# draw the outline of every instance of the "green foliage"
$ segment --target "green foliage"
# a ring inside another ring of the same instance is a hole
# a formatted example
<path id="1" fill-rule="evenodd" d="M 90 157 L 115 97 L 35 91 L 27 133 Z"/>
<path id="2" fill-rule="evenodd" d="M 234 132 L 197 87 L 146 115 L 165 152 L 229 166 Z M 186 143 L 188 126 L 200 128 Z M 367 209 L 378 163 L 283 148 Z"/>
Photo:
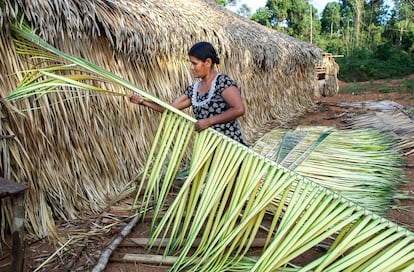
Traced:
<path id="1" fill-rule="evenodd" d="M 285 33 L 289 35 L 308 42 L 315 36 L 319 36 L 320 28 L 320 22 L 317 16 L 317 10 L 306 1 L 302 0 L 268 0 L 265 7 L 273 13 L 270 13 L 266 10 L 258 10 L 257 14 L 253 14 L 251 18 L 256 21 L 266 26 L 269 26 L 277 30 Z"/>
<path id="2" fill-rule="evenodd" d="M 224 6 L 225 6 L 227 1 L 225 0 L 213 0 L 218 4 Z"/>
<path id="3" fill-rule="evenodd" d="M 254 14 L 250 16 L 250 19 L 259 23 L 265 26 L 271 27 L 272 25 L 272 19 L 274 15 L 273 11 L 271 10 L 267 7 L 262 7 L 258 9 L 257 10 Z"/>
<path id="4" fill-rule="evenodd" d="M 386 87 L 381 87 L 383 88 L 380 88 L 377 90 L 381 93 L 390 93 L 394 90 L 392 88 Z"/>
<path id="5" fill-rule="evenodd" d="M 267 0 L 265 7 L 259 8 L 249 19 L 304 41 L 313 43 L 324 51 L 337 55 L 344 55 L 345 57 L 336 59 L 340 66 L 339 79 L 347 81 L 362 81 L 395 77 L 400 77 L 414 72 L 414 10 L 412 4 L 408 1 L 395 1 L 392 10 L 384 0 L 342 0 L 338 2 L 331 2 L 327 4 L 319 18 L 315 8 L 310 5 L 312 1 L 300 0 Z"/>
<path id="6" fill-rule="evenodd" d="M 348 46 L 348 45 L 344 39 L 336 38 L 331 39 L 326 36 L 330 34 L 324 34 L 326 35 L 321 35 L 320 41 L 318 42 L 318 46 L 322 48 L 325 52 L 328 52 L 336 55 L 340 55 L 345 54 L 349 51 Z"/>
<path id="7" fill-rule="evenodd" d="M 213 1 L 220 5 L 225 6 L 235 6 L 237 4 L 238 0 L 215 0 Z"/>
<path id="8" fill-rule="evenodd" d="M 392 57 L 392 47 L 387 43 L 385 44 L 383 44 L 379 45 L 373 53 L 373 57 L 382 61 L 384 61 Z"/>
<path id="9" fill-rule="evenodd" d="M 334 33 L 335 33 L 339 30 L 340 24 L 341 15 L 340 14 L 340 6 L 338 3 L 334 2 L 329 2 L 331 3 L 328 3 L 323 11 L 321 20 L 322 28 L 321 27 L 322 32 L 329 33 L 332 38 L 333 34 Z"/>
<path id="10" fill-rule="evenodd" d="M 393 48 L 388 45 L 381 45 L 373 51 L 366 49 L 361 49 L 355 50 L 350 54 L 342 58 L 337 58 L 336 60 L 340 67 L 339 78 L 345 81 L 363 81 L 388 78 L 396 77 L 409 74 L 414 73 L 414 60 L 412 55 L 402 50 Z"/>
<path id="11" fill-rule="evenodd" d="M 244 17 L 249 17 L 251 14 L 251 10 L 246 4 L 242 4 L 240 8 L 237 11 L 238 14 Z"/>
<path id="12" fill-rule="evenodd" d="M 414 79 L 404 79 L 402 82 L 403 86 L 405 87 L 407 91 L 413 91 L 414 89 Z"/>

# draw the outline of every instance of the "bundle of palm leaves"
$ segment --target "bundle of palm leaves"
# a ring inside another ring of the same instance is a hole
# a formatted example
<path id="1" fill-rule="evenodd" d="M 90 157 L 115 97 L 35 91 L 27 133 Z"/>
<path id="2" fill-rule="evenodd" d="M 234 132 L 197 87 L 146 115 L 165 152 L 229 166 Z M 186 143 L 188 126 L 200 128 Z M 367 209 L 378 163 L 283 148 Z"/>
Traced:
<path id="1" fill-rule="evenodd" d="M 394 206 L 395 199 L 399 197 L 396 187 L 406 182 L 402 165 L 403 160 L 396 150 L 396 140 L 375 129 L 370 128 L 347 130 L 339 130 L 333 127 L 317 126 L 310 127 L 300 126 L 293 130 L 275 129 L 265 135 L 252 146 L 253 150 L 266 157 L 297 173 L 307 177 L 353 201 L 374 212 L 382 214 Z"/>
<path id="2" fill-rule="evenodd" d="M 178 259 L 170 270 L 175 271 L 275 271 L 414 271 L 414 234 L 309 179 L 210 129 L 197 133 L 193 133 L 193 119 L 109 72 L 103 70 L 84 60 L 60 52 L 45 43 L 27 29 L 16 28 L 15 35 L 33 42 L 45 49 L 90 71 L 94 71 L 102 77 L 135 91 L 167 108 L 164 112 L 141 178 L 140 188 L 137 193 L 134 208 L 143 211 L 154 202 L 154 218 L 152 228 L 152 240 L 169 237 L 164 255 L 178 255 Z M 51 75 L 50 71 L 42 72 L 47 78 L 38 78 L 30 84 L 26 80 L 22 86 L 27 89 L 22 91 L 18 88 L 9 95 L 9 101 L 38 94 L 35 86 L 44 81 L 40 94 L 57 91 L 59 85 L 94 89 L 70 78 Z M 166 203 L 170 189 L 186 152 L 192 153 L 188 176 L 171 205 Z M 299 265 L 294 260 L 311 249 L 324 243 L 326 251 L 307 264 Z M 258 257 L 251 256 L 249 250 L 254 240 L 266 224 L 267 241 Z M 279 160 L 286 159 L 289 152 L 285 150 L 277 152 Z M 201 242 L 194 252 L 190 253 L 190 249 L 197 237 Z M 151 241 L 148 248 L 154 248 Z M 298 160 L 292 160 L 291 166 Z"/>

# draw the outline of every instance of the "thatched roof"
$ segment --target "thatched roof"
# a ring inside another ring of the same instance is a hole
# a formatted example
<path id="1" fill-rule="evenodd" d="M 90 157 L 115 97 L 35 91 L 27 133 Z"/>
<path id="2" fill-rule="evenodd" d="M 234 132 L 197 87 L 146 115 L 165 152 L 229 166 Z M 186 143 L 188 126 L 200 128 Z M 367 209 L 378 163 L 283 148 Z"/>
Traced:
<path id="1" fill-rule="evenodd" d="M 190 74 L 187 53 L 192 44 L 204 39 L 215 44 L 221 58 L 220 71 L 228 74 L 240 84 L 247 111 L 241 122 L 243 132 L 248 143 L 252 143 L 264 129 L 268 123 L 283 124 L 313 107 L 317 84 L 315 65 L 322 59 L 322 51 L 315 46 L 269 29 L 239 16 L 207 0 L 121 1 L 45 1 L 6 1 L 0 3 L 0 16 L 1 31 L 0 56 L 4 71 L 0 75 L 0 90 L 2 98 L 16 87 L 21 77 L 21 71 L 30 66 L 32 61 L 15 53 L 7 22 L 9 17 L 16 17 L 18 11 L 23 13 L 34 31 L 54 46 L 65 52 L 82 57 L 130 81 L 163 100 L 170 101 L 181 93 L 184 87 L 194 80 Z M 158 113 L 132 105 L 126 99 L 115 97 L 89 97 L 57 103 L 68 97 L 64 93 L 35 102 L 23 101 L 17 108 L 44 106 L 39 110 L 17 114 L 8 103 L 1 110 L 8 120 L 2 123 L 3 135 L 15 135 L 14 140 L 8 140 L 11 168 L 8 175 L 15 180 L 29 183 L 30 189 L 27 200 L 29 224 L 37 235 L 47 235 L 51 227 L 51 214 L 59 218 L 78 217 L 80 211 L 97 211 L 117 193 L 123 190 L 126 185 L 142 168 L 157 126 Z"/>
<path id="2" fill-rule="evenodd" d="M 146 61 L 156 57 L 170 58 L 174 56 L 186 57 L 189 48 L 192 44 L 201 40 L 208 40 L 214 43 L 224 57 L 235 62 L 230 66 L 235 66 L 239 61 L 242 68 L 252 64 L 266 69 L 277 68 L 290 73 L 294 68 L 291 64 L 300 63 L 314 63 L 316 59 L 321 59 L 321 52 L 318 48 L 262 26 L 235 14 L 211 1 L 122 1 L 18 1 L 26 17 L 32 24 L 37 33 L 48 41 L 68 40 L 72 42 L 77 42 L 79 46 L 84 47 L 82 41 L 104 36 L 116 51 L 134 60 Z M 14 15 L 8 4 L 5 8 L 6 15 Z"/>

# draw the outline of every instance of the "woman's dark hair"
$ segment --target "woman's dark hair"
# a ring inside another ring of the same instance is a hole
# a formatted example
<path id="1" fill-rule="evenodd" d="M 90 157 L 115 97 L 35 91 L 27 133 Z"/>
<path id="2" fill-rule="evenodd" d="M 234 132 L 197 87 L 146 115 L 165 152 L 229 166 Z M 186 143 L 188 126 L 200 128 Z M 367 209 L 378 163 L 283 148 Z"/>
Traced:
<path id="1" fill-rule="evenodd" d="M 204 62 L 205 61 L 209 58 L 211 59 L 213 64 L 218 64 L 220 63 L 220 59 L 217 55 L 216 51 L 212 44 L 208 42 L 201 42 L 194 44 L 187 54 L 190 56 L 195 57 L 199 59 Z"/>

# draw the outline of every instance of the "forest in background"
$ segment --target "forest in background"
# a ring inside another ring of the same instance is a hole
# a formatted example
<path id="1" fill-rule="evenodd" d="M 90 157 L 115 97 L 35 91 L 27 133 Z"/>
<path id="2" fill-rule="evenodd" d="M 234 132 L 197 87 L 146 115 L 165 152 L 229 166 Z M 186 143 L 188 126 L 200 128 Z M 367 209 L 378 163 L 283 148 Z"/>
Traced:
<path id="1" fill-rule="evenodd" d="M 326 52 L 334 55 L 336 62 L 340 65 L 339 79 L 348 82 L 353 82 L 400 77 L 414 73 L 414 0 L 392 0 L 393 6 L 388 6 L 384 0 L 341 0 L 337 2 L 329 2 L 319 16 L 316 9 L 309 0 L 267 0 L 266 5 L 254 11 L 250 10 L 248 6 L 242 4 L 236 12 L 240 15 L 246 17 L 263 25 L 302 40 L 316 45 Z M 237 5 L 239 0 L 214 0 L 219 4 L 225 6 Z"/>

